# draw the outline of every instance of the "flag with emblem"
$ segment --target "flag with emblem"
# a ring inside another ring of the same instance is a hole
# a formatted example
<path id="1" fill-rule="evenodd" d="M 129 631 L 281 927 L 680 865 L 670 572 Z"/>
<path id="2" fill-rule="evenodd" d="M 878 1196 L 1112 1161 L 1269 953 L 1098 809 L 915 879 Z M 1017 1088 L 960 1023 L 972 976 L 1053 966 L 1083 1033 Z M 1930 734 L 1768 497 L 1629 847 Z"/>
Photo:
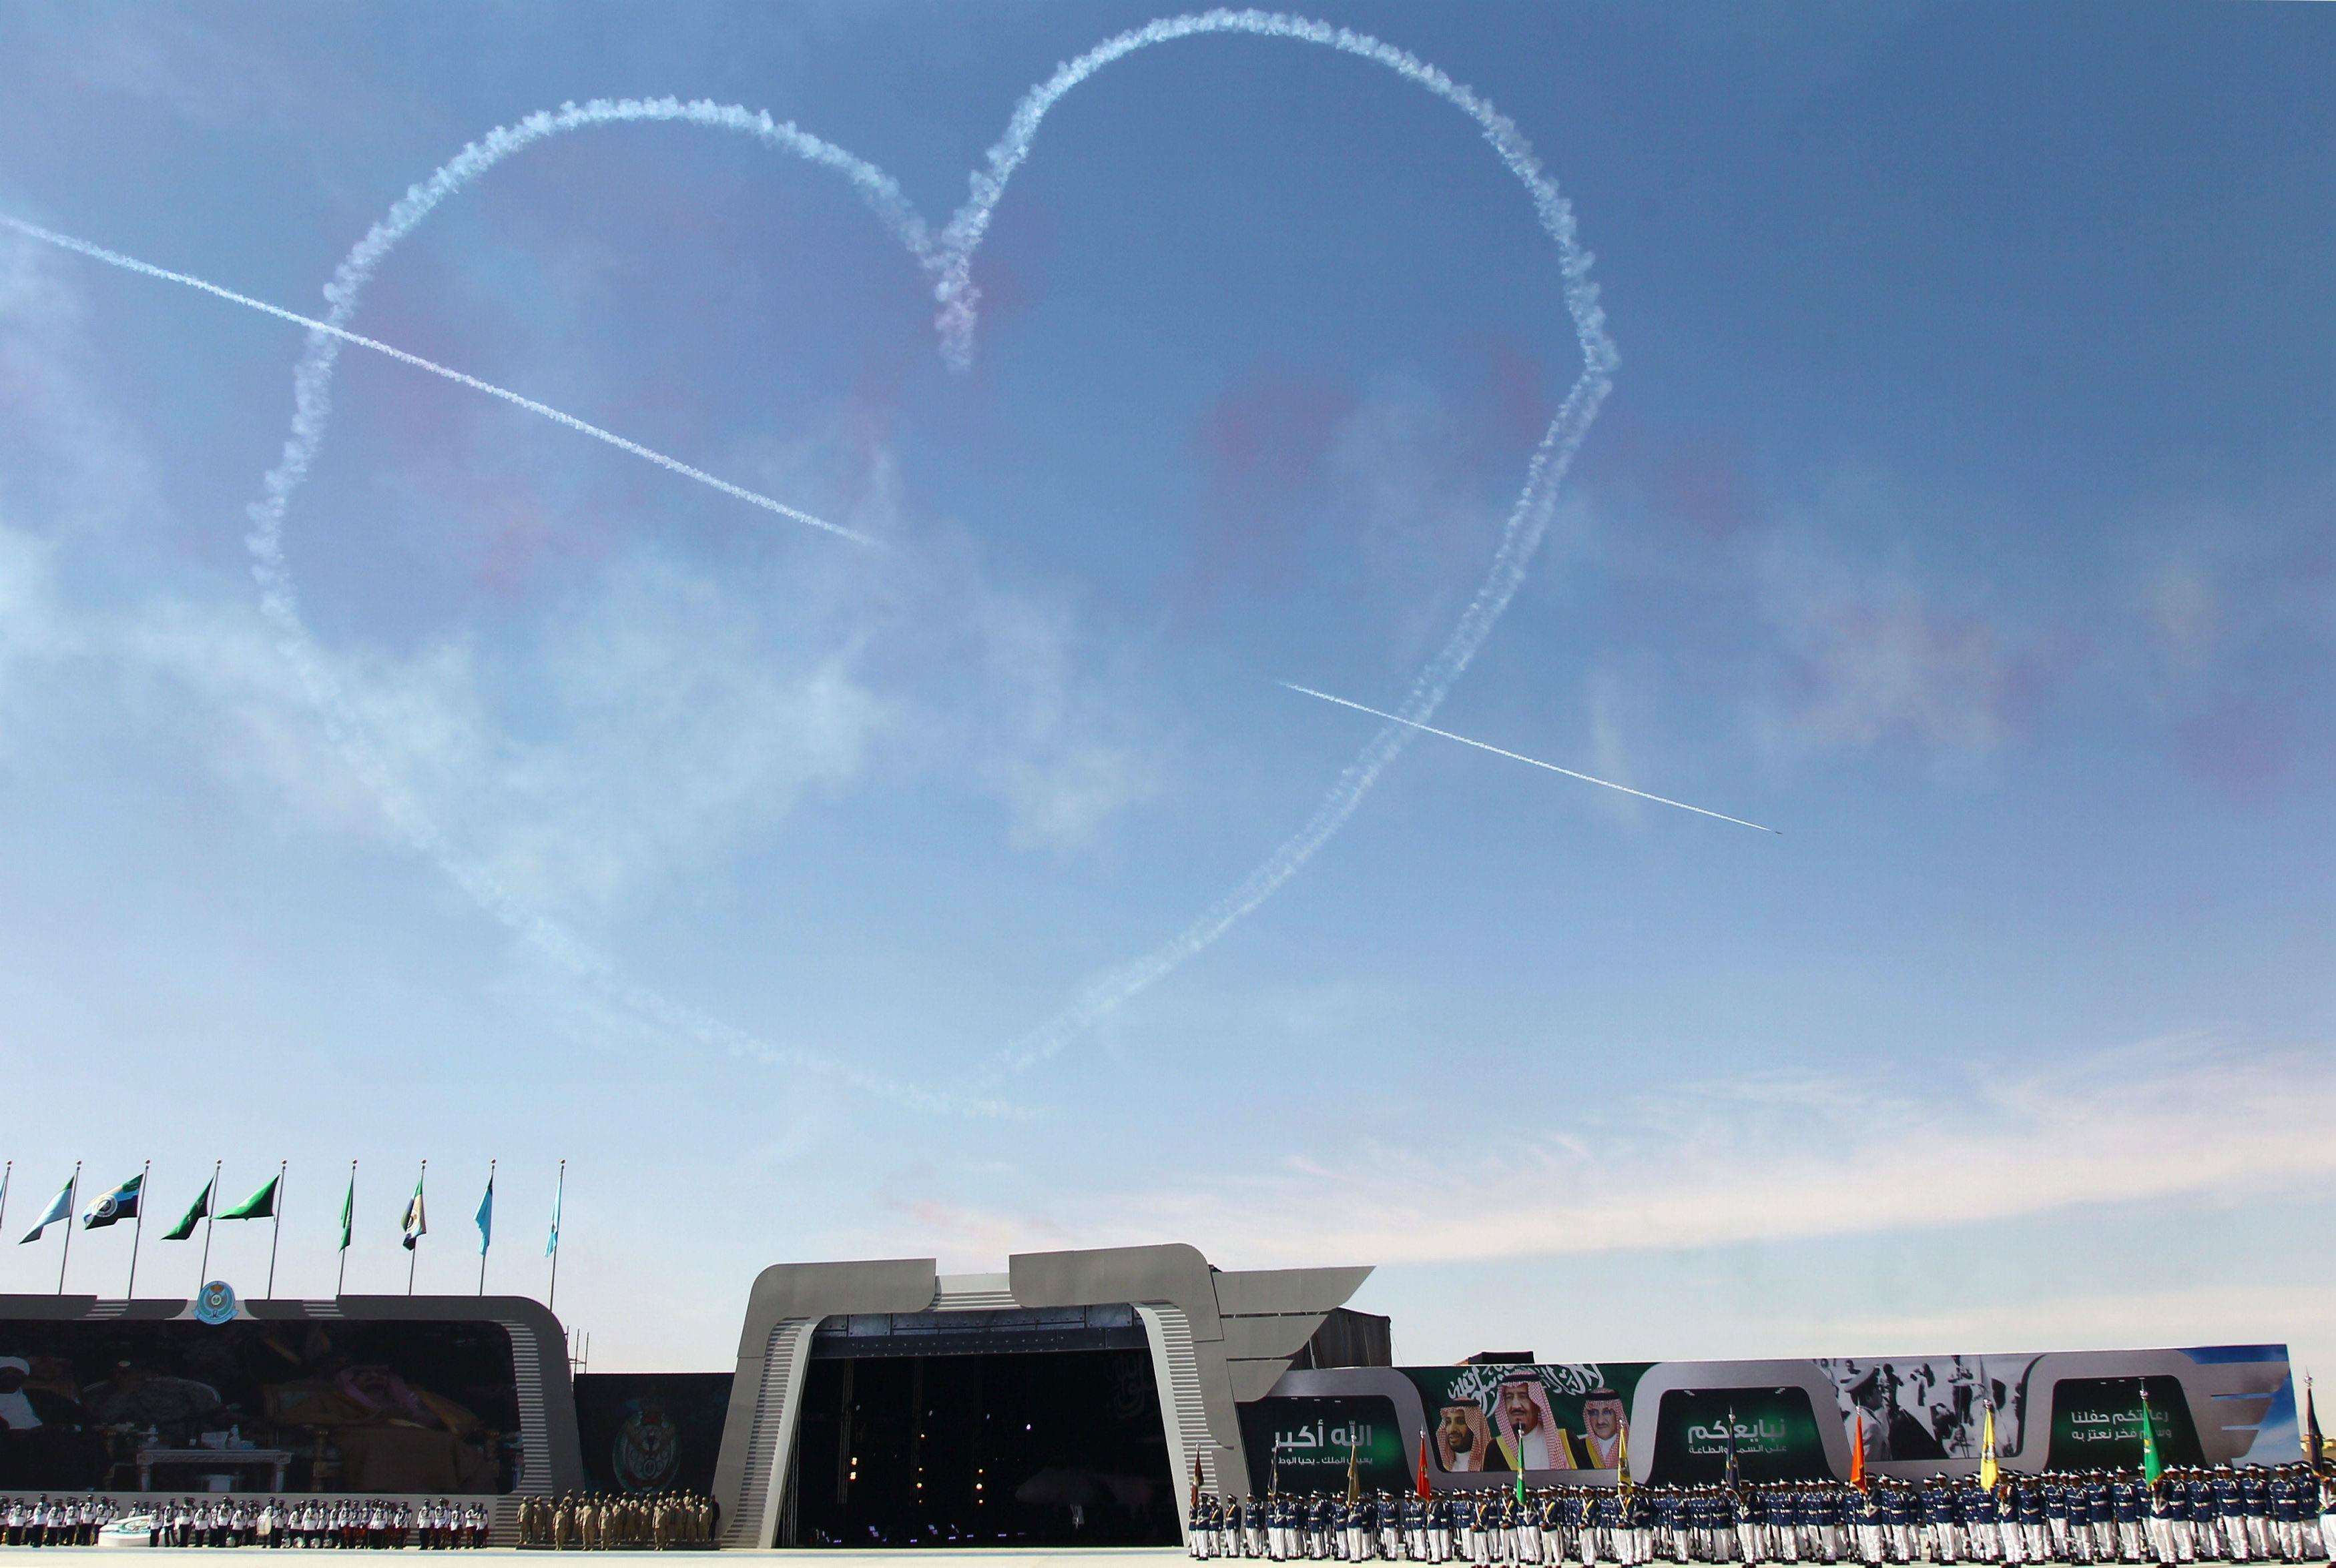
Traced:
<path id="1" fill-rule="evenodd" d="M 427 1234 L 426 1213 L 423 1179 L 418 1177 L 416 1186 L 404 1210 L 402 1224 L 404 1246 L 410 1251 L 416 1248 L 421 1238 Z"/>
<path id="2" fill-rule="evenodd" d="M 122 1220 L 138 1218 L 143 1179 L 142 1174 L 132 1177 L 101 1195 L 83 1214 L 82 1222 L 84 1228 L 103 1228 Z"/>

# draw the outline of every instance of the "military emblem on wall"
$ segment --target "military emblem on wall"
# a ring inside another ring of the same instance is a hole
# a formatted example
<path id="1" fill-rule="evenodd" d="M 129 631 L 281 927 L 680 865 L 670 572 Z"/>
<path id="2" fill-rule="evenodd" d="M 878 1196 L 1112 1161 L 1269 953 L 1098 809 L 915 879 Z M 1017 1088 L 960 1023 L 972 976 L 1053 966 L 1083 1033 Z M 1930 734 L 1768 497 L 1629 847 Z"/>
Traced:
<path id="1" fill-rule="evenodd" d="M 236 1318 L 237 1298 L 230 1285 L 222 1281 L 212 1281 L 203 1285 L 194 1303 L 194 1315 L 200 1321 L 214 1325 L 225 1324 Z"/>
<path id="2" fill-rule="evenodd" d="M 662 1400 L 652 1396 L 628 1400 L 611 1449 L 611 1467 L 620 1488 L 628 1492 L 649 1492 L 664 1488 L 674 1476 L 680 1460 L 680 1429 L 667 1413 Z"/>

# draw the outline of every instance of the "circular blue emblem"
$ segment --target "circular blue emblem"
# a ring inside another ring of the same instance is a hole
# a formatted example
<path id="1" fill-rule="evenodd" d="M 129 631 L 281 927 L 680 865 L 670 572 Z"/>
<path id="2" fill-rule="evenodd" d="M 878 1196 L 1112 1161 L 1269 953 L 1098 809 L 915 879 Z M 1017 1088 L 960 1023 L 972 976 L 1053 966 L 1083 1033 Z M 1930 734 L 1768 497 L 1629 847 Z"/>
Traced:
<path id="1" fill-rule="evenodd" d="M 229 1322 L 236 1317 L 237 1301 L 232 1287 L 223 1281 L 212 1281 L 204 1285 L 194 1304 L 194 1314 L 198 1320 L 208 1324 L 218 1325 Z"/>

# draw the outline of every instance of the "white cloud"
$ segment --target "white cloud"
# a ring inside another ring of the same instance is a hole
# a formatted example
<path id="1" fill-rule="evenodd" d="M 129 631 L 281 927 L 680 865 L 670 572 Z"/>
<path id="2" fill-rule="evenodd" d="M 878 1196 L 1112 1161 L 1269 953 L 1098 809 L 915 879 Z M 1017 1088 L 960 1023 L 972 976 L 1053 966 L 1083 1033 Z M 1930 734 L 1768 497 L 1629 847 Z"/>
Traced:
<path id="1" fill-rule="evenodd" d="M 2336 1115 L 2336 1065 L 2325 1052 L 2251 1052 L 2187 1040 L 2124 1049 L 2048 1068 L 1973 1068 L 1961 1080 L 1893 1092 L 1831 1081 L 1756 1077 L 1732 1082 L 1674 1086 L 1596 1125 L 1545 1132 L 1521 1122 L 1505 1152 L 1451 1157 L 1444 1146 L 1351 1147 L 1328 1159 L 1291 1158 L 1271 1172 L 1170 1192 L 1105 1193 L 1028 1218 L 935 1203 L 907 1205 L 911 1232 L 952 1258 L 1030 1244 L 1105 1244 L 1187 1238 L 1227 1265 L 1425 1263 L 1651 1248 L 1678 1249 L 1968 1224 L 2109 1204 L 2172 1199 L 2223 1201 L 2327 1180 L 2321 1131 Z"/>

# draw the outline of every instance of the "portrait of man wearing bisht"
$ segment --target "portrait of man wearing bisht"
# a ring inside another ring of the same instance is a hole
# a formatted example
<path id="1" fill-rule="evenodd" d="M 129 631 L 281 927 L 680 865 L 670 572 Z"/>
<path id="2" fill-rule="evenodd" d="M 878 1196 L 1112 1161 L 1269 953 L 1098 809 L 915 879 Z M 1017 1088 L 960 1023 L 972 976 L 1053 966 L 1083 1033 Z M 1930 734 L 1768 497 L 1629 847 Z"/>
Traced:
<path id="1" fill-rule="evenodd" d="M 1584 1443 L 1589 1463 L 1583 1467 L 1602 1470 L 1619 1469 L 1627 1447 L 1628 1416 L 1622 1399 L 1613 1390 L 1603 1387 L 1588 1391 L 1582 1404 L 1586 1432 Z"/>
<path id="2" fill-rule="evenodd" d="M 1538 1375 L 1527 1370 L 1505 1375 L 1497 1386 L 1494 1415 L 1498 1427 L 1500 1447 L 1513 1469 L 1529 1472 L 1575 1468 L 1566 1432 L 1558 1424 L 1550 1407 L 1547 1391 Z"/>
<path id="3" fill-rule="evenodd" d="M 1445 1404 L 1441 1409 L 1436 1431 L 1436 1441 L 1439 1463 L 1446 1473 L 1469 1473 L 1506 1469 L 1504 1456 L 1493 1441 L 1485 1413 L 1473 1399 Z"/>

